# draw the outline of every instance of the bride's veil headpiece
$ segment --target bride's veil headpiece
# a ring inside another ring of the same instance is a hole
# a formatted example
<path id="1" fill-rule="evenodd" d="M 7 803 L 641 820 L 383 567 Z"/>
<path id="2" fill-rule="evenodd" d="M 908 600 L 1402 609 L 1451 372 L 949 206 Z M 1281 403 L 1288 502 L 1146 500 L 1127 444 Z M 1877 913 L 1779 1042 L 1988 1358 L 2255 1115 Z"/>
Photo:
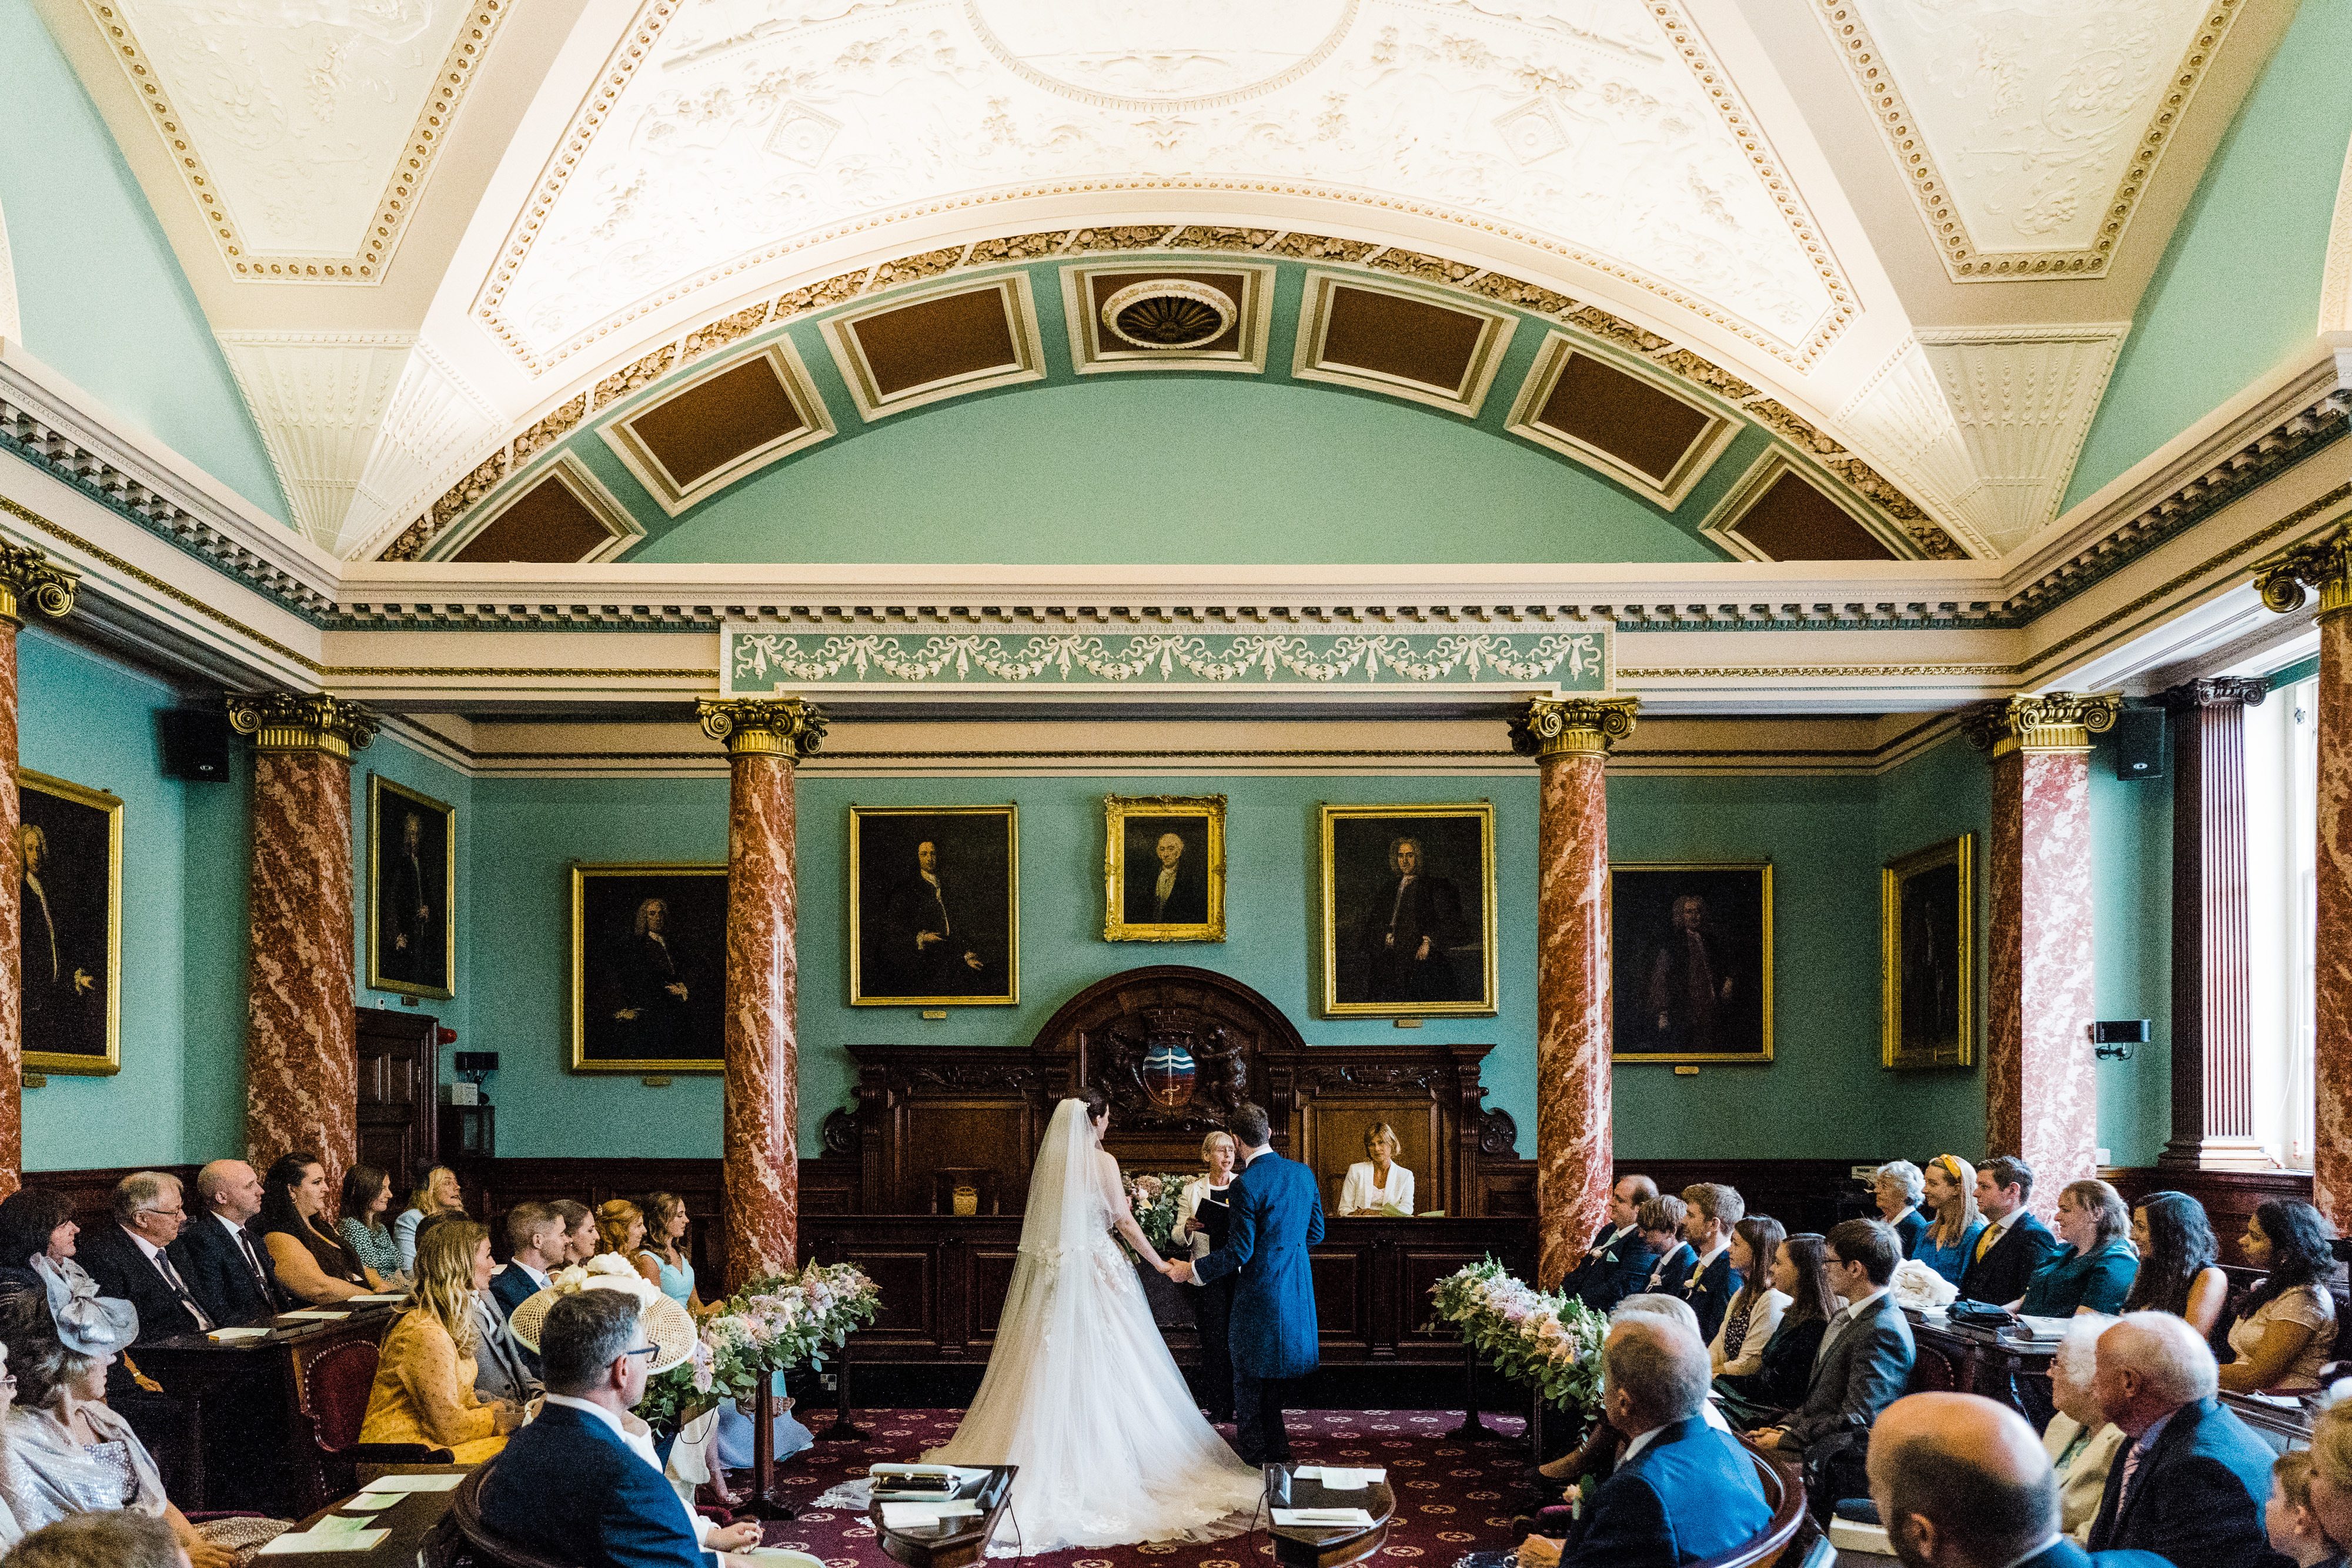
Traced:
<path id="1" fill-rule="evenodd" d="M 1105 1217 L 1096 1212 L 1103 1188 L 1099 1165 L 1094 1158 L 1097 1144 L 1086 1101 L 1067 1098 L 1058 1103 L 1033 1166 L 1020 1248 L 1053 1261 L 1088 1240 L 1090 1231 L 1100 1229 Z"/>

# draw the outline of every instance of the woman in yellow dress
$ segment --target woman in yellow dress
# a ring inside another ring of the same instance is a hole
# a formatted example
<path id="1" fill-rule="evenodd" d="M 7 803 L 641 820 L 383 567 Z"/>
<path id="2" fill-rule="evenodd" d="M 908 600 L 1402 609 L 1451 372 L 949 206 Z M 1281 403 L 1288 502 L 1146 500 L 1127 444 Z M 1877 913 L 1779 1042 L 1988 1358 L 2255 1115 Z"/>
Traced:
<path id="1" fill-rule="evenodd" d="M 363 1443 L 409 1443 L 448 1448 L 459 1464 L 475 1464 L 501 1451 L 508 1434 L 520 1425 L 522 1412 L 510 1403 L 481 1401 L 474 1389 L 478 1375 L 471 1303 L 474 1293 L 487 1287 L 494 1269 L 486 1226 L 470 1221 L 445 1218 L 425 1228 L 417 1243 L 415 1301 L 386 1333 L 360 1437 Z"/>

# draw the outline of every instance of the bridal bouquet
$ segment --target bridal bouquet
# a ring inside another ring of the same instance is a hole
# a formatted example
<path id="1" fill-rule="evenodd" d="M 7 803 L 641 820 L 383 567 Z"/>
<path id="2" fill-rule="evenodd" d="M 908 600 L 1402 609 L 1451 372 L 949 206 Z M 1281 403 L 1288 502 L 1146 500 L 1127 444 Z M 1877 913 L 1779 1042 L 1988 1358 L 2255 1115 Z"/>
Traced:
<path id="1" fill-rule="evenodd" d="M 1122 1176 L 1122 1184 L 1139 1226 L 1156 1250 L 1165 1257 L 1189 1252 L 1189 1241 L 1181 1243 L 1173 1237 L 1180 1212 L 1181 1188 L 1193 1177 L 1182 1173 L 1145 1173 Z"/>
<path id="2" fill-rule="evenodd" d="M 872 1322 L 879 1310 L 879 1291 L 856 1265 L 811 1263 L 800 1270 L 757 1280 L 739 1294 L 717 1304 L 698 1323 L 697 1342 L 688 1361 L 651 1380 L 636 1412 L 658 1431 L 674 1431 L 726 1399 L 753 1399 L 768 1376 L 802 1365 L 821 1366 L 828 1351 L 839 1347 L 852 1331 Z"/>
<path id="3" fill-rule="evenodd" d="M 1601 1352 L 1607 1330 L 1606 1317 L 1571 1298 L 1542 1293 L 1513 1277 L 1492 1257 L 1436 1282 L 1431 1289 L 1437 1316 L 1423 1330 L 1433 1333 L 1441 1322 L 1456 1324 L 1466 1343 L 1507 1378 L 1530 1385 L 1550 1406 L 1579 1409 L 1588 1420 L 1598 1418 L 1601 1396 Z"/>

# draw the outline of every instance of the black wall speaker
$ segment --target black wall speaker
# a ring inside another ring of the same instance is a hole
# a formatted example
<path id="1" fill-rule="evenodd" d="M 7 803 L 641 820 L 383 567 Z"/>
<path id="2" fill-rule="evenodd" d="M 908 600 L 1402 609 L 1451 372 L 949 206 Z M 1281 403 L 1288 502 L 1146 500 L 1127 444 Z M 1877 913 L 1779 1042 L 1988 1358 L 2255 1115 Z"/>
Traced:
<path id="1" fill-rule="evenodd" d="M 166 777 L 198 782 L 226 782 L 229 779 L 229 745 L 231 731 L 226 714 L 198 709 L 167 709 L 159 713 L 162 770 Z"/>
<path id="2" fill-rule="evenodd" d="M 2164 777 L 2163 747 L 2166 715 L 2161 709 L 2126 707 L 2118 712 L 2112 734 L 2116 778 L 2128 781 L 2157 779 Z"/>

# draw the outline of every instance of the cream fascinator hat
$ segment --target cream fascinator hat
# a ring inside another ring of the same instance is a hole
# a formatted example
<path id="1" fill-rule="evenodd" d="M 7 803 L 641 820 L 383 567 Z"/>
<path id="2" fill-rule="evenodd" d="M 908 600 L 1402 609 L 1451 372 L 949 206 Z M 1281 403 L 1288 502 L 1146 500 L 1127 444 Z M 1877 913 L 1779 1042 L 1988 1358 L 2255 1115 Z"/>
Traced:
<path id="1" fill-rule="evenodd" d="M 631 1295 L 640 1303 L 639 1322 L 656 1350 L 647 1375 L 657 1375 L 684 1363 L 690 1357 L 697 1339 L 695 1327 L 685 1307 L 646 1281 L 617 1254 L 601 1254 L 583 1265 L 570 1266 L 553 1274 L 550 1285 L 519 1303 L 508 1323 L 512 1337 L 536 1354 L 540 1352 L 541 1329 L 550 1310 L 561 1299 L 585 1290 L 607 1290 Z"/>

